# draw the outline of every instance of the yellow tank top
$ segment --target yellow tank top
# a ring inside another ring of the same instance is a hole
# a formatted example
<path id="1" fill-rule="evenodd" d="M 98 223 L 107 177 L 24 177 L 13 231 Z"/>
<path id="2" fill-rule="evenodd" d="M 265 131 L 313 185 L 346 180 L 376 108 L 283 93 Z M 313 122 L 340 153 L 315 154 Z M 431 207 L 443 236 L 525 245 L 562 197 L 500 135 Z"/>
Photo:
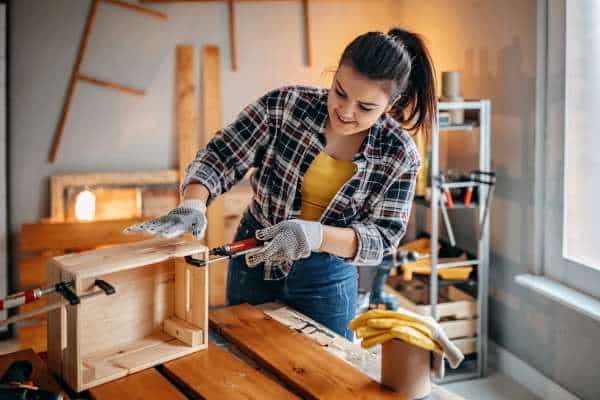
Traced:
<path id="1" fill-rule="evenodd" d="M 352 161 L 338 160 L 332 157 L 323 151 L 317 155 L 309 167 L 305 174 L 302 182 L 301 195 L 301 218 L 307 220 L 318 221 L 329 204 L 344 183 L 354 174 L 355 166 Z"/>

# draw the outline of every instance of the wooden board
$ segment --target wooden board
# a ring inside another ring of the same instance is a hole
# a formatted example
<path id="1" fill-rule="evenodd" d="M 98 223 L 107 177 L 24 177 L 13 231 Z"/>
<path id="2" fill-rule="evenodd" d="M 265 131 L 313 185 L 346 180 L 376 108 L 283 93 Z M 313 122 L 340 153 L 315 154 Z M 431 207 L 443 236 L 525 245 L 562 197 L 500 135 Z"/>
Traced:
<path id="1" fill-rule="evenodd" d="M 178 147 L 179 163 L 179 179 L 181 183 L 185 176 L 185 169 L 193 160 L 198 148 L 198 114 L 195 73 L 194 64 L 194 46 L 182 45 L 176 47 L 176 127 Z"/>
<path id="2" fill-rule="evenodd" d="M 169 239 L 158 238 L 121 245 L 61 256 L 55 258 L 50 262 L 64 273 L 76 275 L 79 280 L 118 272 L 158 263 L 168 259 L 206 252 L 208 249 L 197 241 L 187 241 L 179 238 Z"/>
<path id="3" fill-rule="evenodd" d="M 361 399 L 393 399 L 398 400 L 402 398 L 399 394 L 386 389 L 344 361 L 323 350 L 319 345 L 297 332 L 292 331 L 281 323 L 272 319 L 253 306 L 243 304 L 212 311 L 209 316 L 211 325 L 236 346 L 270 370 L 305 397 L 311 399 L 344 399 L 348 398 Z"/>
<path id="4" fill-rule="evenodd" d="M 141 235 L 123 235 L 122 230 L 129 226 L 143 221 L 139 219 L 127 219 L 125 220 L 118 220 L 91 222 L 61 223 L 41 223 L 25 224 L 21 225 L 20 246 L 21 251 L 30 252 L 40 252 L 48 250 L 75 250 L 88 249 L 106 245 L 136 242 L 145 237 Z"/>
<path id="5" fill-rule="evenodd" d="M 34 385 L 38 386 L 42 389 L 52 391 L 56 393 L 61 393 L 63 392 L 60 386 L 57 382 L 51 375 L 44 362 L 32 349 L 27 349 L 16 352 L 0 356 L 0 377 L 6 371 L 12 362 L 20 360 L 26 360 L 30 361 L 33 367 L 33 371 L 31 376 Z"/>
<path id="6" fill-rule="evenodd" d="M 201 52 L 201 68 L 202 106 L 201 111 L 202 133 L 202 147 L 207 144 L 221 127 L 221 96 L 219 50 L 217 46 L 204 46 Z M 210 249 L 225 244 L 224 207 L 224 198 L 222 196 L 211 203 L 207 210 L 207 216 L 208 224 L 206 234 L 206 244 Z M 228 262 L 224 261 L 212 264 L 209 270 L 210 288 L 209 293 L 210 305 L 224 305 L 226 301 L 226 281 Z"/>
<path id="7" fill-rule="evenodd" d="M 233 400 L 240 399 L 294 399 L 298 397 L 230 353 L 209 342 L 208 349 L 164 364 L 164 370 L 169 377 L 180 385 L 185 387 L 195 395 L 204 399 L 229 399 Z"/>
<path id="8" fill-rule="evenodd" d="M 96 387 L 89 390 L 91 397 L 96 400 L 131 399 L 163 399 L 184 400 L 188 398 L 183 394 L 164 377 L 154 369 L 147 369 L 137 373 Z"/>

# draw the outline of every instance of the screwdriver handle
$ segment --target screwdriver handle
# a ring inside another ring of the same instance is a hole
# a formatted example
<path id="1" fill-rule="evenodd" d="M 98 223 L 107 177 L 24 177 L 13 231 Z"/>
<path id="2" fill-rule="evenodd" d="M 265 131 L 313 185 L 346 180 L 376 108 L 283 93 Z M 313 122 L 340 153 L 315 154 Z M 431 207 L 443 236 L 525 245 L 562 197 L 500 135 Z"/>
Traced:
<path id="1" fill-rule="evenodd" d="M 230 243 L 225 247 L 227 247 L 229 252 L 231 253 L 235 253 L 257 247 L 258 243 L 257 239 L 253 238 L 248 238 L 250 239 L 246 239 Z"/>

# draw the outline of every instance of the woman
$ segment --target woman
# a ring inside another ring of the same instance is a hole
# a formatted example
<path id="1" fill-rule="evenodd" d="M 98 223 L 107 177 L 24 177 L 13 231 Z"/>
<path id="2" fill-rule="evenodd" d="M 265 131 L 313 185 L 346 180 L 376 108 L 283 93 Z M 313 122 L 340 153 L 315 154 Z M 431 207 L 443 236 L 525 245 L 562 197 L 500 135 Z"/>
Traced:
<path id="1" fill-rule="evenodd" d="M 296 86 L 281 88 L 270 92 L 246 108 L 232 124 L 220 130 L 189 166 L 182 187 L 183 203 L 166 216 L 128 228 L 127 232 L 146 232 L 172 238 L 190 229 L 197 238 L 203 237 L 206 224 L 205 207 L 240 180 L 252 166 L 257 169 L 251 178 L 254 196 L 240 223 L 235 240 L 254 237 L 268 242 L 262 249 L 231 261 L 228 274 L 227 297 L 229 304 L 247 303 L 256 304 L 278 300 L 291 306 L 348 338 L 353 337 L 346 325 L 355 315 L 357 292 L 357 265 L 379 265 L 384 255 L 397 247 L 406 230 L 420 161 L 413 139 L 400 124 L 405 121 L 415 121 L 408 130 L 429 132 L 436 107 L 433 64 L 422 40 L 418 35 L 396 27 L 387 33 L 369 32 L 358 37 L 348 45 L 343 53 L 330 90 Z"/>

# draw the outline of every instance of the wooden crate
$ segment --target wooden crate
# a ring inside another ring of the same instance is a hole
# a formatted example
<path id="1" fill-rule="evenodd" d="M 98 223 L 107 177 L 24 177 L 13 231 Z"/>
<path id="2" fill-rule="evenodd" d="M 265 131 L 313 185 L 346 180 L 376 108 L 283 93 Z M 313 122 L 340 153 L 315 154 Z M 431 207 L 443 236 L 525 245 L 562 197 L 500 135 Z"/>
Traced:
<path id="1" fill-rule="evenodd" d="M 48 313 L 48 363 L 51 370 L 59 376 L 74 390 L 78 392 L 205 348 L 207 347 L 208 319 L 208 276 L 206 267 L 200 268 L 185 263 L 180 257 L 194 254 L 196 258 L 207 259 L 208 249 L 197 242 L 177 238 L 172 240 L 153 239 L 56 257 L 48 263 L 48 278 L 50 284 L 62 281 L 73 282 L 75 294 L 83 297 L 80 304 L 64 306 Z M 96 279 L 103 279 L 116 289 L 116 293 L 85 298 L 86 294 L 99 290 L 94 284 Z M 64 301 L 59 294 L 51 294 L 48 303 Z"/>
<path id="2" fill-rule="evenodd" d="M 468 294 L 453 286 L 440 289 L 439 301 L 436 307 L 436 319 L 447 335 L 461 350 L 465 354 L 476 353 L 476 340 L 478 319 L 476 299 Z M 385 288 L 386 292 L 393 295 L 397 299 L 400 306 L 423 315 L 431 316 L 431 307 L 429 303 L 429 293 L 427 285 L 421 282 L 415 281 L 405 283 L 400 276 L 390 277 Z"/>

